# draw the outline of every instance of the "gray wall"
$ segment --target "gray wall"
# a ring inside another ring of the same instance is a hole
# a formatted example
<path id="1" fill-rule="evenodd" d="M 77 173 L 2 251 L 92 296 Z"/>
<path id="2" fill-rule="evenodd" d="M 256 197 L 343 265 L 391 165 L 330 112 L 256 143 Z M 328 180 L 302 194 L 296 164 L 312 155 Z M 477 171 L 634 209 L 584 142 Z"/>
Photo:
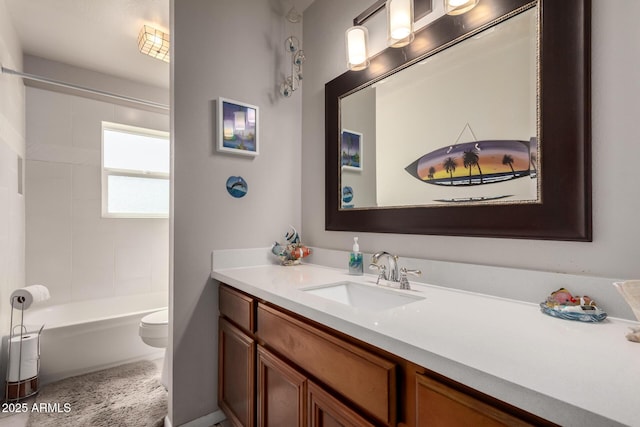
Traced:
<path id="1" fill-rule="evenodd" d="M 591 243 L 455 237 L 359 233 L 361 250 L 367 253 L 382 249 L 407 257 L 474 263 L 609 277 L 640 278 L 636 248 L 640 233 L 637 217 L 640 207 L 635 169 L 629 159 L 640 158 L 640 146 L 637 142 L 637 116 L 640 111 L 640 83 L 635 72 L 640 66 L 640 30 L 635 21 L 640 11 L 640 3 L 635 0 L 593 0 L 592 46 L 593 212 L 594 239 Z M 303 230 L 307 243 L 319 247 L 349 250 L 354 232 L 329 232 L 324 230 L 324 163 L 317 160 L 324 158 L 324 84 L 346 71 L 343 33 L 351 24 L 352 19 L 371 4 L 370 0 L 316 0 L 305 12 L 304 40 L 308 61 L 303 94 L 302 163 L 303 168 L 302 203 Z"/>
<path id="2" fill-rule="evenodd" d="M 362 133 L 362 169 L 358 171 L 342 169 L 341 174 L 341 187 L 351 186 L 354 194 L 353 200 L 349 203 L 356 207 L 377 206 L 376 185 L 377 162 L 376 149 L 376 89 L 370 88 L 359 92 L 343 99 L 341 105 L 341 130 L 345 129 Z"/>
<path id="3" fill-rule="evenodd" d="M 170 337 L 173 349 L 173 381 L 170 410 L 173 425 L 179 425 L 217 410 L 217 287 L 210 278 L 212 249 L 263 247 L 282 237 L 289 225 L 300 227 L 301 193 L 301 96 L 299 91 L 287 100 L 278 95 L 279 84 L 289 69 L 289 55 L 284 53 L 284 40 L 293 27 L 284 20 L 282 6 L 267 0 L 173 1 L 172 101 L 174 160 L 173 283 L 170 287 L 173 301 L 173 326 Z M 255 105 L 260 109 L 260 155 L 255 158 L 216 153 L 215 148 L 215 99 L 221 96 Z M 225 183 L 230 175 L 242 175 L 248 183 L 248 193 L 243 199 L 234 199 L 226 192 Z"/>
<path id="4" fill-rule="evenodd" d="M 0 312 L 0 336 L 9 333 L 10 313 L 7 302 L 12 291 L 25 285 L 25 208 L 24 193 L 25 189 L 22 185 L 24 174 L 18 167 L 19 159 L 25 159 L 25 95 L 24 86 L 20 78 L 6 74 L 0 74 L 0 301 L 2 305 Z M 4 0 L 0 0 L 0 65 L 18 71 L 22 70 L 22 52 Z"/>

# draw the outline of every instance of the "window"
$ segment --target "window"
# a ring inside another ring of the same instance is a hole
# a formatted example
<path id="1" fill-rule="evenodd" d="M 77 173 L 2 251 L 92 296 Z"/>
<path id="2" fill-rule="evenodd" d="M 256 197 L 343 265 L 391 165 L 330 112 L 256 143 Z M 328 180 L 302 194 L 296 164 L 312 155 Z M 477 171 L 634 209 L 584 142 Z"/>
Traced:
<path id="1" fill-rule="evenodd" d="M 102 126 L 102 217 L 138 218 L 167 218 L 169 214 L 170 180 L 170 149 L 169 134 L 165 132 L 127 126 L 103 121 Z"/>

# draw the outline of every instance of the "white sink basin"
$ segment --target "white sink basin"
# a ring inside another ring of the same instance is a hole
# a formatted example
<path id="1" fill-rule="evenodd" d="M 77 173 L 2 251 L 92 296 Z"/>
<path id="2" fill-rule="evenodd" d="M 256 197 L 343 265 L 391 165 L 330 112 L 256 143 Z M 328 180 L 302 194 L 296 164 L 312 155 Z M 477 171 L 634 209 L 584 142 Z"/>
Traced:
<path id="1" fill-rule="evenodd" d="M 383 310 L 408 304 L 424 299 L 424 297 L 405 293 L 400 293 L 387 288 L 370 286 L 348 281 L 344 281 L 326 285 L 316 286 L 301 290 L 307 293 L 318 296 L 344 304 L 349 306 L 374 310 Z"/>

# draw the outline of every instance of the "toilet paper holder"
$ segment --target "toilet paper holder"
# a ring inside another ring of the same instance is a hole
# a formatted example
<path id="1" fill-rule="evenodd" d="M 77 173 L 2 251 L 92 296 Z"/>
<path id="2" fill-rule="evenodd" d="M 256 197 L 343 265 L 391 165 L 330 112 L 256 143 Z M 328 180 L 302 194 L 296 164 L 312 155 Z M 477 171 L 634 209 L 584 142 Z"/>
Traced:
<path id="1" fill-rule="evenodd" d="M 23 400 L 36 394 L 39 390 L 39 381 L 38 377 L 40 368 L 40 337 L 45 325 L 42 325 L 33 338 L 24 323 L 24 312 L 25 308 L 18 296 L 12 296 L 10 301 L 12 307 L 11 312 L 10 333 L 8 339 L 8 349 L 7 366 L 5 380 L 5 402 L 13 402 Z M 20 323 L 14 325 L 14 309 L 20 311 Z M 30 344 L 26 347 L 23 342 L 28 339 Z M 15 368 L 17 365 L 17 378 L 13 378 L 15 374 Z M 19 309 L 15 307 L 22 305 Z M 14 346 L 18 345 L 17 350 Z M 26 373 L 22 371 L 25 368 Z"/>

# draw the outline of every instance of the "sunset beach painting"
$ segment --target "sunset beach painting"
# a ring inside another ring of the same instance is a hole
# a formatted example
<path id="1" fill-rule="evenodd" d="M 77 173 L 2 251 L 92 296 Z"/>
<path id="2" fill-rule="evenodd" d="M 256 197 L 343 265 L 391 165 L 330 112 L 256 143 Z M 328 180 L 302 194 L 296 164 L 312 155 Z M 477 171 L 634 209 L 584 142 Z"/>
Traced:
<path id="1" fill-rule="evenodd" d="M 484 140 L 464 143 L 443 147 L 423 155 L 405 168 L 408 173 L 424 183 L 442 186 L 449 186 L 453 187 L 490 184 L 526 177 L 534 178 L 536 174 L 536 159 L 531 156 L 531 144 L 535 145 L 535 137 L 532 141 L 516 140 Z"/>

